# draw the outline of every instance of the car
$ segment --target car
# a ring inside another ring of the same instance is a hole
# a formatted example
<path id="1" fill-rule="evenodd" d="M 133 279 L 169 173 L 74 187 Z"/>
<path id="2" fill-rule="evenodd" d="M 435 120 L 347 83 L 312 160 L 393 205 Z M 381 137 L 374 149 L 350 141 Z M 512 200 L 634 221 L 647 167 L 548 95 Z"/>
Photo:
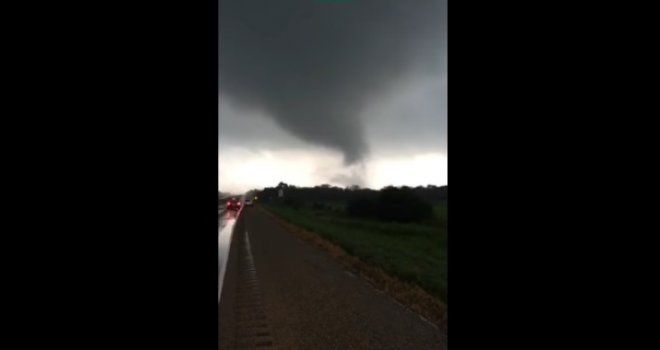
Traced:
<path id="1" fill-rule="evenodd" d="M 230 198 L 226 203 L 226 209 L 229 210 L 239 210 L 241 207 L 241 202 L 239 199 L 235 198 Z"/>
<path id="2" fill-rule="evenodd" d="M 250 199 L 246 199 L 244 204 L 246 205 L 244 206 L 251 206 L 253 205 L 253 201 Z"/>

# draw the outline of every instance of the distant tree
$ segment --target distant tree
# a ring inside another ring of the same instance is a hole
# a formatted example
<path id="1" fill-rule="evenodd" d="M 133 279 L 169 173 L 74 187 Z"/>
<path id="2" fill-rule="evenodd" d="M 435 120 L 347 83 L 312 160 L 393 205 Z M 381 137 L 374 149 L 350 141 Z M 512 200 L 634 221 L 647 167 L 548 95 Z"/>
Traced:
<path id="1" fill-rule="evenodd" d="M 289 207 L 297 209 L 302 207 L 303 205 L 303 201 L 298 197 L 289 195 L 284 197 L 284 199 L 283 204 Z"/>
<path id="2" fill-rule="evenodd" d="M 417 193 L 414 189 L 407 187 L 400 187 L 388 186 L 377 192 L 370 190 L 362 191 L 355 191 L 360 194 L 348 200 L 345 212 L 350 216 L 365 218 L 375 218 L 383 221 L 412 222 L 427 219 L 433 215 L 432 206 Z"/>
<path id="3" fill-rule="evenodd" d="M 411 188 L 403 186 L 402 188 L 388 187 L 380 191 L 378 199 L 378 218 L 385 221 L 412 222 L 430 218 L 433 215 L 432 206 L 421 198 Z"/>
<path id="4" fill-rule="evenodd" d="M 298 187 L 281 182 L 275 187 L 267 187 L 255 193 L 261 202 L 268 203 L 276 203 L 297 208 L 304 206 L 320 210 L 329 210 L 338 207 L 329 203 L 336 202 L 345 202 L 345 210 L 348 215 L 355 217 L 373 218 L 385 221 L 411 222 L 426 219 L 434 214 L 430 203 L 445 200 L 447 196 L 447 186 L 440 187 L 432 185 L 413 187 L 403 186 L 399 187 L 391 186 L 384 187 L 379 191 L 367 188 L 361 188 L 355 185 L 343 188 L 326 184 L 312 187 Z M 286 194 L 283 199 L 278 196 L 279 189 L 286 189 Z"/>
<path id="5" fill-rule="evenodd" d="M 277 199 L 278 195 L 278 189 L 273 187 L 267 187 L 269 188 L 265 188 L 261 191 L 258 194 L 259 199 L 261 202 L 272 203 Z"/>
<path id="6" fill-rule="evenodd" d="M 350 216 L 354 217 L 367 218 L 374 218 L 378 217 L 379 204 L 376 199 L 364 197 L 360 197 L 349 200 L 346 207 L 346 213 Z"/>

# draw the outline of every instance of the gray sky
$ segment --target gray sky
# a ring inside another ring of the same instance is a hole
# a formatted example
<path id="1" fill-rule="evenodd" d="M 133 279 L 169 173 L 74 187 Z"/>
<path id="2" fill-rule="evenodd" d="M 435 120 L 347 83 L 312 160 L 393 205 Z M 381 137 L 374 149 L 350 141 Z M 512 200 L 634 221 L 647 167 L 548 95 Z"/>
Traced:
<path id="1" fill-rule="evenodd" d="M 219 81 L 219 185 L 221 190 L 238 191 L 276 185 L 280 180 L 302 186 L 329 183 L 340 185 L 354 184 L 378 188 L 389 184 L 406 185 L 446 184 L 446 97 L 447 93 L 446 58 L 446 0 L 279 0 L 221 0 L 220 4 Z"/>

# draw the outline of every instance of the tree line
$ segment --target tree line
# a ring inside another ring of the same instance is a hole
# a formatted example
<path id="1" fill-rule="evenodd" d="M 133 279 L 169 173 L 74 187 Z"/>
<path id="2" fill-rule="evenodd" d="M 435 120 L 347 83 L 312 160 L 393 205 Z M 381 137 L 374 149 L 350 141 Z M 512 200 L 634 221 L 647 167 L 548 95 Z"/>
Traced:
<path id="1" fill-rule="evenodd" d="M 320 210 L 331 210 L 333 203 L 343 203 L 344 212 L 351 217 L 368 218 L 384 221 L 412 222 L 428 219 L 433 215 L 433 208 L 431 204 L 447 200 L 447 186 L 437 186 L 433 185 L 412 187 L 404 186 L 398 187 L 390 186 L 377 190 L 352 186 L 343 188 L 325 184 L 313 187 L 299 187 L 281 182 L 277 186 L 265 188 L 258 193 L 259 201 L 266 203 L 278 204 L 296 208 L 309 207 Z M 283 198 L 278 197 L 280 189 L 284 194 Z"/>

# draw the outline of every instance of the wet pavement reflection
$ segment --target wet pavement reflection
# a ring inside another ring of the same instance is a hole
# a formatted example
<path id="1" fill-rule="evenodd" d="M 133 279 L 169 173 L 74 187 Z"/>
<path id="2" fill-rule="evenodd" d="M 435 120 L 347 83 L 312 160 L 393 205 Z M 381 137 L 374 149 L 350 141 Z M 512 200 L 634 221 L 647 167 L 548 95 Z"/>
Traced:
<path id="1" fill-rule="evenodd" d="M 230 243 L 232 238 L 233 228 L 240 213 L 240 211 L 229 210 L 219 207 L 218 234 L 218 245 L 219 269 L 218 284 L 219 288 L 218 293 L 218 303 L 220 300 L 224 277 L 229 250 Z"/>

